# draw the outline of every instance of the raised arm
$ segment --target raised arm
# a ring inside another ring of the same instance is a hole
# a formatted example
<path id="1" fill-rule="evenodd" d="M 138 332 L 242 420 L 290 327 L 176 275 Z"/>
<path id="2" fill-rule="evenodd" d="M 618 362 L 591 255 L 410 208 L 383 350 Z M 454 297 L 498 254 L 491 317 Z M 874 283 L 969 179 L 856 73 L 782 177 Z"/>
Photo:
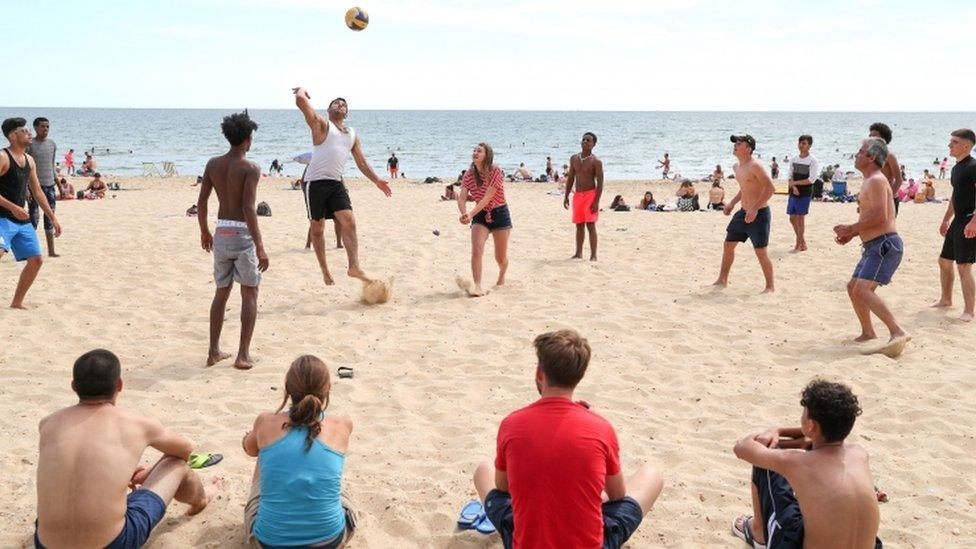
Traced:
<path id="1" fill-rule="evenodd" d="M 362 151 L 358 135 L 353 145 L 351 152 L 355 162 L 360 172 L 364 175 L 371 181 L 388 197 L 392 195 L 392 191 L 386 181 L 378 177 L 367 161 Z"/>
<path id="2" fill-rule="evenodd" d="M 269 266 L 269 259 L 264 249 L 263 242 L 258 223 L 256 208 L 256 193 L 258 184 L 260 177 L 260 168 L 256 163 L 251 163 L 245 176 L 242 199 L 242 213 L 250 234 L 255 245 L 259 271 L 263 272 L 267 270 Z"/>
<path id="3" fill-rule="evenodd" d="M 201 246 L 205 251 L 210 252 L 213 247 L 213 237 L 209 230 L 208 221 L 208 205 L 209 199 L 213 186 L 210 174 L 211 169 L 208 162 L 203 175 L 197 205 L 197 215 L 201 237 Z"/>
<path id="4" fill-rule="evenodd" d="M 312 130 L 313 144 L 317 145 L 322 143 L 325 139 L 329 129 L 329 125 L 325 119 L 316 112 L 310 101 L 310 96 L 306 90 L 301 87 L 293 88 L 297 107 L 302 113 L 308 126 Z"/>

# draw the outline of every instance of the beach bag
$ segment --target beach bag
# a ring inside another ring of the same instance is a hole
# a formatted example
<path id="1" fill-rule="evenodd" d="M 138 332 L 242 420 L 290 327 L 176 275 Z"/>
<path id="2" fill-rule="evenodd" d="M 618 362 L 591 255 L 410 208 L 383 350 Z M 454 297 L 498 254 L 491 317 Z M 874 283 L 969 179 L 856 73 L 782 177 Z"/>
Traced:
<path id="1" fill-rule="evenodd" d="M 270 217 L 272 214 L 271 209 L 267 202 L 261 201 L 257 206 L 256 211 L 258 216 Z"/>

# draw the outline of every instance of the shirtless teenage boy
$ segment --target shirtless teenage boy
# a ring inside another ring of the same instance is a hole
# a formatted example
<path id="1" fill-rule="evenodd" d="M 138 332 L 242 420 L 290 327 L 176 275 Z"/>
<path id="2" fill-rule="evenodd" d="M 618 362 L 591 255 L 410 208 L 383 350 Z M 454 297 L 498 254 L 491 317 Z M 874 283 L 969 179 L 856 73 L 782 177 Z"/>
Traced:
<path id="1" fill-rule="evenodd" d="M 769 549 L 790 547 L 867 549 L 882 546 L 877 534 L 880 519 L 878 505 L 879 495 L 875 492 L 867 452 L 861 447 L 844 443 L 861 411 L 857 398 L 846 385 L 814 379 L 803 391 L 800 403 L 803 408 L 799 427 L 770 429 L 764 432 L 751 434 L 737 443 L 733 451 L 738 458 L 753 465 L 751 489 L 754 515 L 737 517 L 732 524 L 732 533 L 753 547 L 763 544 Z"/>
<path id="2" fill-rule="evenodd" d="M 197 207 L 197 213 L 201 234 L 201 245 L 203 249 L 214 254 L 214 274 L 216 289 L 210 312 L 210 337 L 207 366 L 231 356 L 220 351 L 219 341 L 224 319 L 225 307 L 235 281 L 241 285 L 241 311 L 242 325 L 238 353 L 233 367 L 240 369 L 249 369 L 254 365 L 248 351 L 257 316 L 257 296 L 262 272 L 268 270 L 269 262 L 258 225 L 256 206 L 256 192 L 261 173 L 257 164 L 244 158 L 252 142 L 251 134 L 258 128 L 245 111 L 224 118 L 221 128 L 231 147 L 227 154 L 209 160 L 204 172 Z M 208 200 L 212 189 L 216 191 L 219 208 L 215 236 L 210 233 L 207 217 Z"/>
<path id="3" fill-rule="evenodd" d="M 894 153 L 888 150 L 887 159 L 881 169 L 882 174 L 886 177 L 891 187 L 895 214 L 897 218 L 899 207 L 899 202 L 894 198 L 901 187 L 903 183 L 903 179 L 899 162 Z M 872 124 L 869 128 L 869 137 L 883 139 L 886 145 L 890 145 L 893 135 L 891 128 L 885 124 L 880 122 Z"/>
<path id="4" fill-rule="evenodd" d="M 188 514 L 192 515 L 204 510 L 217 484 L 205 486 L 186 462 L 193 449 L 192 441 L 167 429 L 157 420 L 116 407 L 117 397 L 123 386 L 118 358 L 109 351 L 97 349 L 83 355 L 74 362 L 72 388 L 79 398 L 79 403 L 54 413 L 41 420 L 37 477 L 37 520 L 35 543 L 36 547 L 108 547 L 115 549 L 140 547 L 163 517 L 171 499 L 189 504 Z M 163 457 L 150 469 L 138 465 L 148 445 L 163 453 Z"/>
<path id="5" fill-rule="evenodd" d="M 591 153 L 597 142 L 597 136 L 591 132 L 585 132 L 582 137 L 581 146 L 582 152 L 571 157 L 565 189 L 564 208 L 568 209 L 570 205 L 570 194 L 575 187 L 573 198 L 572 222 L 576 225 L 576 246 L 575 255 L 570 259 L 581 259 L 583 243 L 585 236 L 584 229 L 589 233 L 590 261 L 597 261 L 597 246 L 598 240 L 596 226 L 599 215 L 599 202 L 602 195 L 604 179 L 602 161 Z"/>
<path id="6" fill-rule="evenodd" d="M 838 225 L 834 227 L 837 243 L 845 245 L 856 236 L 862 240 L 863 253 L 847 286 L 849 297 L 861 327 L 861 334 L 853 341 L 860 342 L 876 339 L 870 316 L 873 312 L 889 329 L 890 339 L 883 347 L 867 351 L 871 353 L 880 353 L 893 358 L 901 354 L 905 345 L 911 338 L 898 324 L 884 302 L 875 292 L 879 285 L 885 285 L 890 282 L 901 261 L 904 251 L 904 243 L 896 231 L 895 215 L 890 185 L 881 171 L 886 159 L 886 143 L 880 138 L 865 139 L 855 157 L 855 167 L 862 172 L 864 179 L 858 199 L 859 221 L 851 225 Z"/>
<path id="7" fill-rule="evenodd" d="M 756 144 L 755 139 L 750 135 L 733 135 L 730 139 L 733 144 L 733 152 L 738 161 L 733 167 L 740 190 L 724 208 L 724 215 L 730 215 L 736 204 L 741 201 L 742 207 L 732 218 L 727 228 L 719 277 L 713 285 L 725 288 L 728 284 L 728 278 L 734 259 L 735 249 L 738 243 L 751 240 L 765 279 L 765 287 L 762 293 L 774 292 L 773 267 L 767 253 L 771 222 L 771 216 L 768 202 L 775 191 L 774 184 L 762 164 L 752 157 Z"/>

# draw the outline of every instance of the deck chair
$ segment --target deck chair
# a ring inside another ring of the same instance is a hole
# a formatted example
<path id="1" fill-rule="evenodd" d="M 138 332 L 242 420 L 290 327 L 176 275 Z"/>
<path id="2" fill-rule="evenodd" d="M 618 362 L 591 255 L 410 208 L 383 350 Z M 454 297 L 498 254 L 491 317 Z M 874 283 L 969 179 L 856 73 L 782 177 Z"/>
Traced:
<path id="1" fill-rule="evenodd" d="M 160 174 L 158 168 L 154 162 L 142 162 L 142 176 L 159 176 Z"/>
<path id="2" fill-rule="evenodd" d="M 163 162 L 163 177 L 173 177 L 179 175 L 173 162 Z"/>

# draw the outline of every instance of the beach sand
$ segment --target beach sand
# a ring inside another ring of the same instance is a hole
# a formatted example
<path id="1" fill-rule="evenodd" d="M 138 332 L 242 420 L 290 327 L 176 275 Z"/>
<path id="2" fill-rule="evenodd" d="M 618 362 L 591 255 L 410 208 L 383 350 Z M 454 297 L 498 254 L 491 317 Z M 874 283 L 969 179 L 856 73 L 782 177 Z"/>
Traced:
<path id="1" fill-rule="evenodd" d="M 469 229 L 459 224 L 455 203 L 437 201 L 444 185 L 393 182 L 394 197 L 387 200 L 369 183 L 351 182 L 364 270 L 375 277 L 396 277 L 391 302 L 373 307 L 361 303 L 362 284 L 345 276 L 345 254 L 329 245 L 329 261 L 338 285 L 324 287 L 313 253 L 303 249 L 307 225 L 301 193 L 288 190 L 286 179 L 263 179 L 258 193 L 275 214 L 260 221 L 271 265 L 262 282 L 252 353 L 259 362 L 250 372 L 235 371 L 228 361 L 206 368 L 208 309 L 213 292 L 212 258 L 200 248 L 196 219 L 183 214 L 198 195 L 190 179 L 107 178 L 127 188 L 102 201 L 59 202 L 61 259 L 47 260 L 27 300 L 32 312 L 0 311 L 0 435 L 6 443 L 0 462 L 0 547 L 27 545 L 34 526 L 37 423 L 44 416 L 76 401 L 69 384 L 74 358 L 95 347 L 109 348 L 122 358 L 124 386 L 118 405 L 143 411 L 196 441 L 201 450 L 224 453 L 224 462 L 201 473 L 203 478 L 224 477 L 225 491 L 199 517 L 185 518 L 185 505 L 173 505 L 151 540 L 152 547 L 243 547 L 242 513 L 255 460 L 244 455 L 239 441 L 259 412 L 278 408 L 286 369 L 298 354 L 313 353 L 326 361 L 334 376 L 330 411 L 348 413 L 355 422 L 344 485 L 366 518 L 351 547 L 501 547 L 498 537 L 455 531 L 458 510 L 475 495 L 470 476 L 477 462 L 492 459 L 497 425 L 506 414 L 535 400 L 533 338 L 544 331 L 574 327 L 590 340 L 594 355 L 576 397 L 587 400 L 617 428 L 625 473 L 648 461 L 665 468 L 664 494 L 630 542 L 629 547 L 740 547 L 729 531 L 730 519 L 749 510 L 749 467 L 731 454 L 736 439 L 760 427 L 799 424 L 799 391 L 815 375 L 851 384 L 865 408 L 849 440 L 871 452 L 873 474 L 892 500 L 882 505 L 880 537 L 891 547 L 976 546 L 976 437 L 967 429 L 976 416 L 976 326 L 957 323 L 962 297 L 949 312 L 925 307 L 938 297 L 939 222 L 946 206 L 904 204 L 898 222 L 908 252 L 892 284 L 879 292 L 914 339 L 900 359 L 863 355 L 848 341 L 858 330 L 844 289 L 860 253 L 856 242 L 842 248 L 833 242 L 831 226 L 856 220 L 855 204 L 814 204 L 807 222 L 810 252 L 790 255 L 793 239 L 782 196 L 774 197 L 770 253 L 776 269 L 777 294 L 761 297 L 762 277 L 749 245 L 740 247 L 728 290 L 713 292 L 727 219 L 719 213 L 602 212 L 600 220 L 600 262 L 571 261 L 574 230 L 552 184 L 509 184 L 506 190 L 514 222 L 507 287 L 478 300 L 465 297 L 455 284 L 455 274 L 469 276 Z M 671 201 L 676 184 L 609 181 L 604 192 L 604 207 L 616 193 L 635 206 L 646 187 Z M 234 353 L 239 332 L 239 294 L 229 304 L 222 349 Z M 0 264 L 0 300 L 9 300 L 21 268 L 7 255 Z M 489 244 L 485 266 L 486 287 L 497 274 Z M 337 379 L 337 366 L 354 367 L 355 379 Z"/>

